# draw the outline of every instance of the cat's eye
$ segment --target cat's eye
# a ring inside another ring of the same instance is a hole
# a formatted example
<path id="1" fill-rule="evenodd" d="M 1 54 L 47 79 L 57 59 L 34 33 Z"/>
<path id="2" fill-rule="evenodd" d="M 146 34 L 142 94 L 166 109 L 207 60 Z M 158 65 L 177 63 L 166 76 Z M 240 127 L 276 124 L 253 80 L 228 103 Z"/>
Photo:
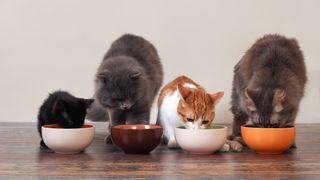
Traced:
<path id="1" fill-rule="evenodd" d="M 208 124 L 210 122 L 206 120 L 205 120 L 201 122 L 203 123 L 201 124 Z"/>
<path id="2" fill-rule="evenodd" d="M 194 120 L 190 118 L 187 118 L 188 123 L 189 122 L 193 122 Z"/>
<path id="3" fill-rule="evenodd" d="M 102 79 L 101 77 L 101 81 L 105 84 L 107 83 L 107 78 L 103 77 Z"/>
<path id="4" fill-rule="evenodd" d="M 118 98 L 112 98 L 113 101 L 122 101 L 122 99 Z"/>

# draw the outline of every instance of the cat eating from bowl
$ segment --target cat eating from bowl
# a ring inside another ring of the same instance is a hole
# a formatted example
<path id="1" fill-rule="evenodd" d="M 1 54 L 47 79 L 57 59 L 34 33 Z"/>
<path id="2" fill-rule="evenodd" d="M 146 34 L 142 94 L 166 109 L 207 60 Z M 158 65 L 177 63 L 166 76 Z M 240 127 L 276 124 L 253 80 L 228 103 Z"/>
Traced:
<path id="1" fill-rule="evenodd" d="M 177 148 L 179 147 L 175 139 L 174 132 L 174 128 L 182 125 L 189 129 L 204 129 L 209 128 L 215 116 L 215 106 L 223 96 L 225 92 L 219 92 L 210 94 L 205 91 L 205 89 L 186 76 L 181 76 L 166 85 L 161 91 L 158 100 L 158 115 L 157 124 L 159 124 L 163 127 L 164 131 L 163 143 L 167 144 L 169 148 Z"/>

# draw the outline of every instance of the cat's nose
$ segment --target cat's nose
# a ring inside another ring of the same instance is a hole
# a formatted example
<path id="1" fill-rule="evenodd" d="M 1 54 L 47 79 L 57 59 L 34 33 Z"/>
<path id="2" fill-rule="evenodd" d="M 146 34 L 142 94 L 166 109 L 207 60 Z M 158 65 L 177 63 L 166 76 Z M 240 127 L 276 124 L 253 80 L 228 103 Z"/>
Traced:
<path id="1" fill-rule="evenodd" d="M 121 103 L 120 108 L 124 110 L 126 110 L 130 108 L 132 106 L 128 103 Z"/>

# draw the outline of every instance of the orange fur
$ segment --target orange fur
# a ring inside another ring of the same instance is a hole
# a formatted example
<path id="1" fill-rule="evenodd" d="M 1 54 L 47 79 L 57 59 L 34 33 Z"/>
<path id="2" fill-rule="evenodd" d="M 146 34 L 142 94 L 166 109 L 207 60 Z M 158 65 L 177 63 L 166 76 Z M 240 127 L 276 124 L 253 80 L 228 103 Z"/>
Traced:
<path id="1" fill-rule="evenodd" d="M 185 76 L 181 76 L 166 85 L 161 91 L 158 100 L 158 107 L 160 108 L 162 104 L 163 98 L 174 93 L 177 89 L 181 96 L 178 104 L 177 111 L 178 114 L 183 123 L 194 123 L 194 124 L 198 123 L 203 128 L 208 128 L 211 124 L 215 116 L 215 112 L 214 108 L 218 101 L 223 97 L 224 93 L 220 92 L 212 94 L 208 94 L 203 87 L 202 87 L 189 78 Z M 193 87 L 184 86 L 187 84 Z M 202 122 L 196 122 L 200 120 Z"/>
<path id="2" fill-rule="evenodd" d="M 187 77 L 185 76 L 180 76 L 166 85 L 161 89 L 157 104 L 159 108 L 162 104 L 163 98 L 167 95 L 169 95 L 173 93 L 177 88 L 177 84 L 179 84 L 188 83 L 193 84 L 198 87 L 198 86 L 200 87 L 201 86 L 197 84 L 193 81 Z"/>

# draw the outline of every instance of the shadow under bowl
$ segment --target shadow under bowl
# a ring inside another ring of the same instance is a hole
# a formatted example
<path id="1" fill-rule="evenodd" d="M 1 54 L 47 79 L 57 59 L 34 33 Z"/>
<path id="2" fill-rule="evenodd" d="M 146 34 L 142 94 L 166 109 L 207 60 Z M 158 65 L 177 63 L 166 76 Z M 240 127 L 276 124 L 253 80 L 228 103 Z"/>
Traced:
<path id="1" fill-rule="evenodd" d="M 111 135 L 113 143 L 125 152 L 125 153 L 130 154 L 148 154 L 160 144 L 163 132 L 162 126 L 156 125 L 133 124 L 127 124 L 125 125 L 121 125 L 113 126 L 111 129 Z"/>
<path id="2" fill-rule="evenodd" d="M 293 144 L 295 139 L 296 129 L 295 127 L 277 128 L 260 128 L 247 125 L 245 126 L 241 126 L 241 130 L 243 139 L 247 146 L 252 149 L 257 153 L 262 154 L 280 154 L 289 149 Z"/>

